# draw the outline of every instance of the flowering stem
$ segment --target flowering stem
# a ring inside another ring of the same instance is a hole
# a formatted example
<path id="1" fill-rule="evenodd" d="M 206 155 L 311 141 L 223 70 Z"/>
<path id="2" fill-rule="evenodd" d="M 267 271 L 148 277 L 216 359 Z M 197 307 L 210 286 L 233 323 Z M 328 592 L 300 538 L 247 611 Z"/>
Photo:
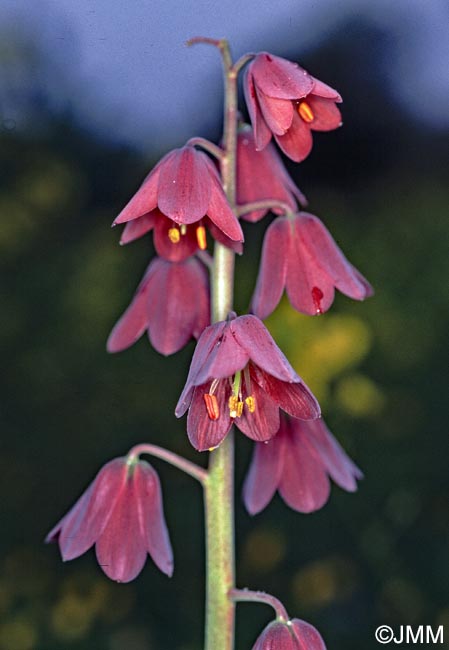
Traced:
<path id="1" fill-rule="evenodd" d="M 207 471 L 199 466 L 191 462 L 176 454 L 156 445 L 143 443 L 133 447 L 129 452 L 127 456 L 128 463 L 132 463 L 142 454 L 148 454 L 159 458 L 176 467 L 197 480 L 204 485 L 207 477 Z"/>
<path id="2" fill-rule="evenodd" d="M 271 606 L 275 610 L 277 619 L 281 621 L 289 621 L 289 616 L 283 604 L 278 599 L 271 595 L 261 591 L 253 591 L 246 589 L 231 589 L 228 596 L 235 602 L 260 602 Z"/>
<path id="3" fill-rule="evenodd" d="M 234 626 L 235 606 L 228 594 L 235 584 L 234 553 L 234 439 L 231 430 L 221 445 L 210 454 L 209 472 L 205 482 L 206 555 L 206 605 L 205 650 L 234 650 Z M 198 37 L 190 40 L 188 44 L 199 43 L 207 43 L 218 47 L 222 56 L 225 84 L 225 100 L 223 146 L 223 153 L 220 160 L 223 186 L 231 208 L 235 209 L 236 180 L 235 176 L 237 129 L 237 71 L 233 69 L 228 42 L 224 39 L 217 40 Z M 211 287 L 212 322 L 225 320 L 233 305 L 234 255 L 232 250 L 217 242 L 215 242 Z"/>

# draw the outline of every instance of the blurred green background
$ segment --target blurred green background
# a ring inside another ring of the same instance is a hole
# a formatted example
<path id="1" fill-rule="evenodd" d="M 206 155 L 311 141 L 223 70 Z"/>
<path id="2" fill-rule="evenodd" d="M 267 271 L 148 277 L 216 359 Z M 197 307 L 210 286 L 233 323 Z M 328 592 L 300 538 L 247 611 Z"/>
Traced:
<path id="1" fill-rule="evenodd" d="M 331 312 L 318 318 L 302 317 L 283 303 L 268 325 L 295 367 L 319 397 L 328 426 L 367 475 L 353 496 L 334 487 L 327 507 L 311 516 L 292 512 L 276 497 L 265 512 L 251 519 L 244 511 L 239 496 L 252 445 L 239 434 L 237 448 L 237 572 L 239 586 L 266 590 L 282 598 L 290 614 L 308 620 L 320 628 L 330 650 L 375 649 L 374 631 L 377 625 L 444 625 L 449 636 L 448 493 L 446 407 L 443 396 L 447 328 L 449 207 L 448 133 L 413 121 L 392 104 L 377 55 L 380 35 L 355 25 L 350 39 L 343 28 L 334 38 L 300 59 L 304 66 L 339 89 L 344 97 L 344 129 L 316 137 L 313 155 L 297 169 L 288 167 L 310 200 L 310 210 L 322 218 L 351 261 L 370 279 L 377 294 L 365 303 L 354 303 L 338 294 Z M 202 464 L 207 460 L 189 447 L 182 421 L 175 420 L 172 412 L 184 382 L 193 346 L 166 360 L 152 350 L 145 338 L 121 355 L 109 356 L 104 352 L 107 335 L 129 300 L 153 252 L 149 237 L 123 249 L 118 246 L 119 233 L 109 225 L 156 160 L 150 150 L 145 158 L 129 148 L 111 144 L 80 128 L 75 117 L 36 99 L 34 127 L 21 132 L 5 115 L 0 132 L 0 230 L 2 315 L 0 325 L 2 359 L 1 426 L 0 650 L 196 650 L 202 647 L 204 584 L 203 512 L 199 486 L 174 469 L 154 460 L 162 480 L 166 515 L 175 552 L 175 576 L 169 581 L 149 561 L 139 579 L 128 585 L 113 584 L 100 571 L 91 552 L 68 564 L 61 563 L 57 547 L 42 545 L 46 533 L 77 498 L 103 464 L 142 440 L 161 444 Z M 251 296 L 266 219 L 261 225 L 246 226 L 247 254 L 237 261 L 237 308 L 243 312 Z M 237 621 L 237 649 L 248 649 L 272 613 L 261 605 L 239 605 Z"/>

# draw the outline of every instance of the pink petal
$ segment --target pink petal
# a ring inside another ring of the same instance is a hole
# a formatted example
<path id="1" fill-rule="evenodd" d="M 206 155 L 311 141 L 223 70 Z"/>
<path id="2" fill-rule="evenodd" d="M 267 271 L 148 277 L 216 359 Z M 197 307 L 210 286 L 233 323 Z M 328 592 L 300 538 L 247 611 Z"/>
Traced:
<path id="1" fill-rule="evenodd" d="M 153 211 L 127 223 L 124 229 L 120 240 L 120 244 L 123 245 L 127 244 L 141 237 L 153 229 L 155 222 L 155 216 L 156 210 Z"/>
<path id="2" fill-rule="evenodd" d="M 199 339 L 206 327 L 210 325 L 210 317 L 211 311 L 210 302 L 209 275 L 205 267 L 197 260 L 190 260 L 194 265 L 196 278 L 195 282 L 197 287 L 196 306 L 196 316 L 195 325 L 192 334 L 194 338 Z"/>
<path id="3" fill-rule="evenodd" d="M 342 125 L 342 120 L 340 111 L 332 100 L 318 97 L 314 95 L 310 95 L 307 100 L 313 113 L 314 117 L 313 121 L 310 124 L 310 128 L 317 131 L 329 131 L 337 128 Z"/>
<path id="4" fill-rule="evenodd" d="M 257 88 L 262 90 L 267 96 L 285 99 L 298 99 L 304 97 L 311 92 L 314 85 L 314 80 L 308 73 L 297 64 L 265 52 L 260 52 L 249 65 L 250 70 Z"/>
<path id="5" fill-rule="evenodd" d="M 310 126 L 305 123 L 298 114 L 294 110 L 293 117 L 291 126 L 284 135 L 275 135 L 276 142 L 282 151 L 292 160 L 296 162 L 302 162 L 310 154 L 313 144 Z"/>
<path id="6" fill-rule="evenodd" d="M 50 532 L 46 538 L 46 542 L 58 540 L 62 557 L 64 561 L 73 559 L 83 554 L 98 540 L 107 523 L 115 504 L 120 497 L 126 477 L 126 467 L 124 458 L 116 458 L 105 465 L 99 472 L 93 482 L 68 513 Z"/>
<path id="7" fill-rule="evenodd" d="M 244 346 L 240 345 L 234 334 L 233 325 L 238 319 L 227 323 L 220 338 L 215 345 L 210 351 L 207 358 L 196 376 L 195 381 L 197 385 L 205 383 L 214 379 L 228 378 L 246 366 L 249 360 L 249 351 Z"/>
<path id="8" fill-rule="evenodd" d="M 228 237 L 213 223 L 209 219 L 205 218 L 205 223 L 207 224 L 207 228 L 214 240 L 231 249 L 237 254 L 241 255 L 243 252 L 243 243 L 239 241 L 232 240 Z"/>
<path id="9" fill-rule="evenodd" d="M 307 439 L 300 431 L 296 430 L 286 434 L 289 440 L 285 442 L 288 449 L 284 455 L 283 468 L 279 485 L 279 493 L 287 504 L 292 508 L 300 512 L 307 513 L 317 510 L 323 506 L 329 498 L 330 484 L 323 464 L 316 452 Z"/>
<path id="10" fill-rule="evenodd" d="M 279 408 L 265 392 L 256 382 L 252 382 L 250 391 L 246 390 L 246 394 L 254 397 L 255 401 L 255 409 L 253 413 L 248 410 L 246 402 L 244 406 L 242 416 L 235 419 L 234 422 L 241 432 L 253 440 L 258 441 L 265 441 L 274 437 L 279 429 Z"/>
<path id="11" fill-rule="evenodd" d="M 299 650 L 326 650 L 326 647 L 322 638 L 318 631 L 310 624 L 302 620 L 294 618 L 296 619 L 292 619 L 292 627 L 299 645 Z"/>
<path id="12" fill-rule="evenodd" d="M 142 528 L 142 523 L 139 517 L 139 497 L 136 484 L 133 476 L 128 476 L 124 488 L 111 513 L 106 526 L 103 530 L 96 544 L 96 556 L 99 564 L 108 577 L 119 582 L 130 582 L 141 572 L 147 557 L 146 539 Z"/>
<path id="13" fill-rule="evenodd" d="M 218 343 L 225 328 L 228 324 L 223 321 L 214 324 L 206 328 L 199 339 L 192 358 L 186 383 L 182 393 L 178 401 L 175 412 L 176 417 L 182 417 L 189 407 L 191 401 L 194 388 L 198 384 L 197 377 L 212 350 Z"/>
<path id="14" fill-rule="evenodd" d="M 254 366 L 251 366 L 251 376 L 280 407 L 283 410 L 294 417 L 306 420 L 320 418 L 320 408 L 316 399 L 306 385 L 298 377 L 298 381 L 294 383 L 284 382 L 276 378 Z"/>
<path id="15" fill-rule="evenodd" d="M 250 315 L 245 315 L 230 321 L 230 328 L 237 343 L 246 353 L 253 363 L 271 375 L 281 380 L 290 382 L 299 380 L 298 376 L 287 360 L 285 356 L 278 347 L 268 331 L 261 321 L 256 316 Z"/>
<path id="16" fill-rule="evenodd" d="M 158 187 L 158 207 L 167 217 L 180 224 L 191 224 L 202 218 L 206 213 L 210 201 L 211 191 L 210 177 L 205 163 L 206 155 L 189 146 L 172 151 L 161 168 Z"/>
<path id="17" fill-rule="evenodd" d="M 299 312 L 310 315 L 315 315 L 327 312 L 334 299 L 334 284 L 332 280 L 317 263 L 315 257 L 311 255 L 302 238 L 296 230 L 290 247 L 286 275 L 286 291 L 291 305 Z"/>
<path id="18" fill-rule="evenodd" d="M 272 143 L 267 149 L 267 153 L 271 159 L 272 170 L 275 170 L 279 180 L 287 190 L 293 194 L 301 205 L 307 205 L 308 201 L 304 194 L 299 189 L 291 178 L 286 169 L 276 149 Z"/>
<path id="19" fill-rule="evenodd" d="M 227 380 L 222 380 L 214 393 L 217 399 L 219 410 L 219 418 L 213 421 L 208 415 L 204 400 L 204 395 L 210 391 L 210 382 L 195 388 L 187 419 L 187 431 L 189 439 L 194 448 L 200 451 L 205 451 L 217 447 L 223 440 L 231 428 L 232 422 L 229 413 L 228 401 L 231 394 L 231 388 Z"/>
<path id="20" fill-rule="evenodd" d="M 284 622 L 274 621 L 266 627 L 258 638 L 252 650 L 298 650 L 297 646 L 288 626 Z"/>
<path id="21" fill-rule="evenodd" d="M 138 287 L 130 304 L 112 330 L 107 341 L 106 347 L 108 352 L 112 353 L 119 352 L 133 345 L 142 335 L 147 330 L 149 319 L 149 299 L 148 295 L 151 281 L 151 277 L 156 268 L 154 261 L 152 261 Z"/>
<path id="22" fill-rule="evenodd" d="M 147 176 L 139 189 L 136 193 L 123 209 L 115 220 L 113 225 L 124 223 L 143 216 L 157 207 L 157 195 L 161 166 L 171 155 L 171 152 L 163 158 L 159 162 Z"/>
<path id="23" fill-rule="evenodd" d="M 265 95 L 260 89 L 256 87 L 257 96 L 261 112 L 266 123 L 271 132 L 276 135 L 283 135 L 290 127 L 292 123 L 294 111 L 292 101 L 289 99 L 281 99 Z"/>
<path id="24" fill-rule="evenodd" d="M 262 151 L 256 151 L 252 130 L 248 127 L 239 133 L 238 138 L 237 161 L 237 201 L 240 205 L 256 201 L 273 199 L 287 203 L 292 210 L 296 209 L 295 195 L 303 205 L 306 200 L 289 176 L 274 146 L 270 144 Z M 256 222 L 264 216 L 269 210 L 263 209 L 241 215 L 245 221 Z M 274 208 L 270 210 L 279 214 L 279 209 Z"/>
<path id="25" fill-rule="evenodd" d="M 208 166 L 211 172 L 210 179 L 211 190 L 210 201 L 207 210 L 207 215 L 212 222 L 230 239 L 234 241 L 242 242 L 244 238 L 242 230 L 238 220 L 232 211 L 224 192 L 220 181 L 216 171 L 210 160 Z"/>
<path id="26" fill-rule="evenodd" d="M 339 93 L 334 89 L 316 78 L 312 77 L 313 81 L 313 87 L 312 94 L 323 98 L 330 99 L 335 102 L 340 103 L 343 101 Z"/>
<path id="27" fill-rule="evenodd" d="M 159 477 L 153 468 L 146 461 L 139 461 L 134 470 L 133 478 L 135 482 L 138 517 L 140 525 L 146 544 L 147 550 L 158 568 L 170 578 L 173 573 L 173 554 L 163 510 L 162 495 Z"/>
<path id="28" fill-rule="evenodd" d="M 357 486 L 356 479 L 362 479 L 363 475 L 359 468 L 350 459 L 334 437 L 327 428 L 322 418 L 313 421 L 301 422 L 300 425 L 321 458 L 325 466 L 327 471 L 336 484 L 347 491 L 352 492 L 357 491 Z"/>
<path id="29" fill-rule="evenodd" d="M 367 298 L 367 285 L 370 286 L 365 279 L 361 282 L 359 273 L 354 273 L 354 268 L 345 257 L 322 222 L 316 216 L 306 213 L 300 213 L 295 220 L 296 237 L 306 249 L 315 262 L 342 293 L 354 299 L 361 300 Z"/>
<path id="30" fill-rule="evenodd" d="M 256 514 L 263 510 L 270 502 L 276 492 L 280 479 L 282 471 L 284 450 L 283 437 L 277 435 L 268 442 L 255 444 L 250 467 L 243 486 L 243 498 L 247 511 L 252 515 Z"/>
<path id="31" fill-rule="evenodd" d="M 280 217 L 274 220 L 265 233 L 262 254 L 256 286 L 251 305 L 252 311 L 261 319 L 267 318 L 277 306 L 282 296 L 285 286 L 291 234 L 288 219 Z"/>
<path id="32" fill-rule="evenodd" d="M 168 232 L 174 226 L 173 222 L 162 214 L 161 212 L 157 211 L 160 216 L 156 221 L 154 232 L 154 244 L 158 255 L 172 262 L 179 262 L 185 260 L 196 252 L 198 248 L 195 229 L 195 226 L 188 226 L 185 235 L 180 235 L 180 240 L 176 243 L 171 242 Z"/>
<path id="33" fill-rule="evenodd" d="M 256 148 L 259 151 L 264 149 L 271 139 L 272 135 L 262 115 L 259 105 L 253 78 L 249 68 L 245 72 L 243 85 L 245 98 L 253 129 Z"/>
<path id="34" fill-rule="evenodd" d="M 162 354 L 169 355 L 179 351 L 190 339 L 196 326 L 198 309 L 198 293 L 207 291 L 201 277 L 197 274 L 195 265 L 200 263 L 196 260 L 190 259 L 178 263 L 158 259 L 154 260 L 155 268 L 148 290 L 148 303 L 152 306 L 149 310 L 148 329 L 151 343 L 156 350 Z"/>

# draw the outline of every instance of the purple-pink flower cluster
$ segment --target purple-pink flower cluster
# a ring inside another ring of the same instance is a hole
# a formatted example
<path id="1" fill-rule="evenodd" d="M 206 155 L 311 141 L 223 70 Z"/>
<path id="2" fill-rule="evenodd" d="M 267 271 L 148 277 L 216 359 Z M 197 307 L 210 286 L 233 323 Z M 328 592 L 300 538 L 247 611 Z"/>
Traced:
<path id="1" fill-rule="evenodd" d="M 228 201 L 220 167 L 227 151 L 205 141 L 190 143 L 165 155 L 152 170 L 112 225 L 124 224 L 120 242 L 125 245 L 151 232 L 157 257 L 150 262 L 130 303 L 112 330 L 107 343 L 108 352 L 119 352 L 133 345 L 146 332 L 153 347 L 164 356 L 176 353 L 193 338 L 197 340 L 187 380 L 175 410 L 177 418 L 187 414 L 187 435 L 197 451 L 211 451 L 221 444 L 233 425 L 256 444 L 244 485 L 242 497 L 249 514 L 256 514 L 267 506 L 277 491 L 288 506 L 304 514 L 321 508 L 329 498 L 331 480 L 348 492 L 355 491 L 362 474 L 324 424 L 317 400 L 289 363 L 262 322 L 275 310 L 285 290 L 293 309 L 312 316 L 325 313 L 333 304 L 335 288 L 352 299 L 363 300 L 374 293 L 368 281 L 347 259 L 320 218 L 304 211 L 308 201 L 289 175 L 273 142 L 293 161 L 302 162 L 312 150 L 312 131 L 328 131 L 341 126 L 340 95 L 296 64 L 263 51 L 252 57 L 245 74 L 244 89 L 251 125 L 240 122 L 236 136 L 236 205 Z M 108 576 L 123 583 L 134 579 L 143 568 L 148 553 L 162 572 L 172 575 L 173 557 L 164 517 L 159 479 L 152 466 L 132 454 L 107 463 L 80 499 L 47 536 L 47 541 L 57 540 L 64 560 L 74 559 L 95 545 L 98 562 Z M 244 238 L 239 218 L 253 224 L 272 212 L 275 216 L 265 234 L 258 277 L 251 303 L 251 313 L 239 316 L 232 312 L 218 322 L 211 322 L 210 238 L 237 253 L 242 253 Z M 325 650 L 324 642 L 314 627 L 298 619 L 285 620 L 281 617 L 267 626 L 254 645 L 253 650 Z M 215 163 L 206 151 L 216 156 Z"/>

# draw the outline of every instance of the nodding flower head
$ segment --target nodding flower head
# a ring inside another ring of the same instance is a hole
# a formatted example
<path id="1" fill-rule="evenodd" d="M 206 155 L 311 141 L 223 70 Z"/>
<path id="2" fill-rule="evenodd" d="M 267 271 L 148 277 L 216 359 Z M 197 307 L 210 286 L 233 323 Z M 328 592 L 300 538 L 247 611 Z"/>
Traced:
<path id="1" fill-rule="evenodd" d="M 115 220 L 113 225 L 127 223 L 121 239 L 122 244 L 130 242 L 154 229 L 155 246 L 159 255 L 171 261 L 180 261 L 191 255 L 198 249 L 204 250 L 207 244 L 206 229 L 210 230 L 212 237 L 240 253 L 243 235 L 240 225 L 227 200 L 222 187 L 219 175 L 211 159 L 203 152 L 196 150 L 193 146 L 187 145 L 166 154 L 147 176 L 139 189 Z"/>
<path id="2" fill-rule="evenodd" d="M 129 306 L 114 327 L 108 339 L 107 348 L 109 352 L 119 352 L 131 346 L 147 331 L 151 344 L 160 354 L 169 355 L 178 351 L 187 344 L 191 337 L 198 338 L 210 321 L 209 279 L 205 268 L 198 259 L 193 257 L 180 262 L 172 262 L 159 258 L 152 260 Z"/>
<path id="3" fill-rule="evenodd" d="M 273 135 L 278 145 L 287 156 L 296 162 L 300 162 L 308 156 L 312 148 L 312 131 L 327 131 L 335 129 L 342 124 L 340 111 L 335 104 L 343 101 L 338 92 L 312 76 L 295 63 L 262 51 L 253 60 L 247 68 L 244 86 L 246 101 L 255 135 L 256 147 L 259 151 L 266 146 Z"/>
<path id="4" fill-rule="evenodd" d="M 279 428 L 279 408 L 297 417 L 306 419 L 319 417 L 320 409 L 316 399 L 290 365 L 263 324 L 257 317 L 250 315 L 237 317 L 233 316 L 227 321 L 219 322 L 205 329 L 198 342 L 192 360 L 186 384 L 178 402 L 175 413 L 180 418 L 188 409 L 187 430 L 190 441 L 195 448 L 201 451 L 213 449 L 223 440 L 233 423 L 247 436 L 258 441 L 268 440 L 275 435 Z"/>
<path id="5" fill-rule="evenodd" d="M 330 477 L 339 486 L 349 492 L 354 492 L 357 488 L 357 480 L 362 478 L 363 474 L 347 455 L 321 419 L 305 421 L 282 415 L 280 429 L 275 436 L 265 444 L 256 443 L 251 464 L 244 484 L 243 497 L 248 512 L 253 515 L 264 509 L 270 502 L 277 490 L 288 506 L 299 512 L 306 513 L 318 510 L 327 502 L 330 492 Z"/>
<path id="6" fill-rule="evenodd" d="M 302 212 L 290 217 L 279 217 L 271 223 L 265 234 L 258 279 L 252 301 L 252 311 L 262 319 L 267 318 L 275 309 L 285 289 L 291 305 L 299 312 L 310 315 L 322 314 L 329 309 L 334 299 L 335 288 L 353 299 L 362 300 L 374 294 L 370 284 L 346 258 L 324 225 L 316 216 Z"/>
<path id="7" fill-rule="evenodd" d="M 83 554 L 95 544 L 98 563 L 107 576 L 119 582 L 128 582 L 136 578 L 143 568 L 149 554 L 160 570 L 171 577 L 173 570 L 173 556 L 164 517 L 160 484 L 157 473 L 147 462 L 138 460 L 131 462 L 124 456 L 110 461 L 101 469 L 92 483 L 71 509 L 47 536 L 46 541 L 57 541 L 64 561 L 71 560 Z"/>

